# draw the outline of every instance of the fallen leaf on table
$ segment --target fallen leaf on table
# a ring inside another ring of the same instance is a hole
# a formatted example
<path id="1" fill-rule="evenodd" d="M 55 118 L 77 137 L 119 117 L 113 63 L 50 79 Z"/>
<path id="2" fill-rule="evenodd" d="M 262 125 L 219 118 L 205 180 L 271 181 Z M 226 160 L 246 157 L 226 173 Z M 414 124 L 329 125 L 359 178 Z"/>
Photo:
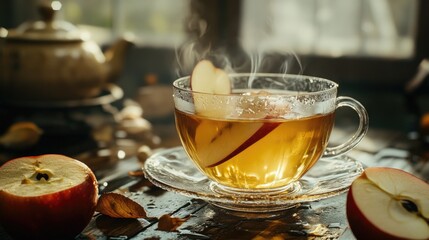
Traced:
<path id="1" fill-rule="evenodd" d="M 125 196 L 121 194 L 115 193 L 105 193 L 100 196 L 97 203 L 96 210 L 102 214 L 115 218 L 146 218 L 147 216 L 146 212 L 142 206 L 136 202 Z"/>
<path id="2" fill-rule="evenodd" d="M 172 217 L 168 214 L 164 214 L 166 215 L 162 215 L 159 219 L 158 226 L 158 230 L 166 231 L 171 232 L 176 231 L 179 226 L 184 222 L 188 219 L 187 218 L 183 219 L 184 218 L 178 218 Z"/>

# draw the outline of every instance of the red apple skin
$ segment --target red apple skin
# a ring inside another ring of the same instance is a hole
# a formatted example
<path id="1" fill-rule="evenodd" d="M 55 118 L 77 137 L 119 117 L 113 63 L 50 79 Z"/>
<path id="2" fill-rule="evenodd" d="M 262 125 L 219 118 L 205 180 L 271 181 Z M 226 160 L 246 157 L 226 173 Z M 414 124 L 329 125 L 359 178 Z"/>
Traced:
<path id="1" fill-rule="evenodd" d="M 359 209 L 356 204 L 353 198 L 353 194 L 350 189 L 347 195 L 346 210 L 347 218 L 349 223 L 349 227 L 350 227 L 355 237 L 359 240 L 405 240 L 405 239 L 392 236 L 384 232 L 378 228 L 367 219 Z"/>
<path id="2" fill-rule="evenodd" d="M 4 191 L 0 190 L 0 223 L 5 230 L 15 239 L 74 239 L 89 223 L 95 211 L 98 197 L 98 187 L 96 178 L 92 171 L 88 171 L 87 178 L 83 183 L 65 190 L 49 194 L 39 196 L 23 197 L 10 194 Z"/>

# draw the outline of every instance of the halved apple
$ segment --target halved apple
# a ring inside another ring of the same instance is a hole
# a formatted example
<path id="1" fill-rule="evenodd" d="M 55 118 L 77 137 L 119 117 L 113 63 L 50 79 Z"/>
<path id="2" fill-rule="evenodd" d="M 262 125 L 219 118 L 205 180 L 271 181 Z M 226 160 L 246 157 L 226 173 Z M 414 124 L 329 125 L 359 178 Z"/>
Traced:
<path id="1" fill-rule="evenodd" d="M 354 181 L 351 186 L 347 198 L 347 217 L 351 229 L 357 239 L 429 239 L 429 184 L 413 175 L 399 169 L 379 167 L 372 167 L 365 170 L 363 174 Z"/>
<path id="2" fill-rule="evenodd" d="M 49 154 L 39 156 L 23 157 L 8 161 L 0 167 L 0 224 L 16 239 L 66 239 L 73 238 L 85 228 L 93 216 L 98 197 L 98 187 L 96 177 L 88 166 L 77 160 L 62 155 Z"/>
<path id="3" fill-rule="evenodd" d="M 277 127 L 278 123 L 257 121 L 247 124 L 224 121 L 208 120 L 200 123 L 196 130 L 196 148 L 201 162 L 200 163 L 202 167 L 214 167 L 224 162 L 233 157 L 265 136 Z M 197 64 L 193 71 L 191 78 L 191 87 L 193 91 L 198 92 L 194 94 L 194 101 L 196 113 L 199 115 L 219 120 L 230 117 L 232 112 L 236 111 L 238 106 L 235 100 L 239 100 L 239 96 L 229 97 L 227 98 L 223 95 L 231 93 L 231 82 L 227 74 L 221 69 L 216 68 L 209 60 L 203 60 Z M 262 119 L 268 116 L 258 116 Z"/>

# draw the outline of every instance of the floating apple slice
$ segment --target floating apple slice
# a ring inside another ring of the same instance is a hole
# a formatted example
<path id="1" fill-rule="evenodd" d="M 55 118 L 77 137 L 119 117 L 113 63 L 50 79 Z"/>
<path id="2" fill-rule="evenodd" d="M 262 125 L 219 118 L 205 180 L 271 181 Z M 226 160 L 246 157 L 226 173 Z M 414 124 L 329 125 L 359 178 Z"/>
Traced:
<path id="1" fill-rule="evenodd" d="M 413 175 L 398 169 L 388 168 L 375 167 L 371 168 L 367 168 L 361 176 L 354 181 L 350 188 L 347 198 L 347 216 L 351 230 L 358 239 L 429 239 L 429 184 Z"/>
<path id="2" fill-rule="evenodd" d="M 218 122 L 215 128 L 212 121 L 208 122 L 203 121 L 196 129 L 196 147 L 198 152 L 202 167 L 213 167 L 222 163 L 235 156 L 271 132 L 279 123 L 268 122 L 266 123 L 256 121 L 252 124 L 248 124 L 227 122 Z M 191 78 L 191 89 L 196 92 L 203 93 L 208 93 L 212 95 L 194 93 L 194 103 L 197 114 L 208 117 L 218 119 L 224 119 L 229 116 L 237 107 L 234 102 L 239 97 L 232 98 L 228 98 L 228 103 L 225 101 L 226 97 L 221 95 L 231 94 L 231 82 L 227 74 L 221 69 L 216 68 L 209 60 L 203 60 L 198 63 L 194 69 Z M 260 118 L 266 118 L 265 115 Z"/>
<path id="3" fill-rule="evenodd" d="M 256 122 L 250 124 L 225 122 L 221 122 L 215 127 L 213 126 L 213 122 L 203 122 L 197 127 L 196 134 L 196 149 L 199 155 L 201 167 L 214 167 L 232 158 L 265 136 L 278 126 L 278 123 L 274 122 L 268 123 Z"/>

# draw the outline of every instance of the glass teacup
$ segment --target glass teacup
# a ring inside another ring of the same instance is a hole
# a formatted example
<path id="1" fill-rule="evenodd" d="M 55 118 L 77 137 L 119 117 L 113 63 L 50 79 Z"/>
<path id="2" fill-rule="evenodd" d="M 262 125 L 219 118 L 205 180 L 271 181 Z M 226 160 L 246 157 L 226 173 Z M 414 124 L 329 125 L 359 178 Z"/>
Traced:
<path id="1" fill-rule="evenodd" d="M 230 74 L 232 94 L 212 94 L 192 91 L 189 77 L 180 78 L 173 83 L 174 93 L 176 127 L 183 146 L 187 154 L 201 172 L 223 190 L 235 193 L 266 193 L 292 190 L 293 183 L 299 180 L 321 157 L 336 157 L 347 152 L 357 145 L 368 131 L 368 116 L 364 107 L 355 99 L 348 97 L 337 97 L 338 84 L 332 81 L 316 77 L 298 75 L 259 73 L 255 74 Z M 359 115 L 359 123 L 356 133 L 340 146 L 327 147 L 334 124 L 336 109 L 344 106 L 351 107 Z"/>

